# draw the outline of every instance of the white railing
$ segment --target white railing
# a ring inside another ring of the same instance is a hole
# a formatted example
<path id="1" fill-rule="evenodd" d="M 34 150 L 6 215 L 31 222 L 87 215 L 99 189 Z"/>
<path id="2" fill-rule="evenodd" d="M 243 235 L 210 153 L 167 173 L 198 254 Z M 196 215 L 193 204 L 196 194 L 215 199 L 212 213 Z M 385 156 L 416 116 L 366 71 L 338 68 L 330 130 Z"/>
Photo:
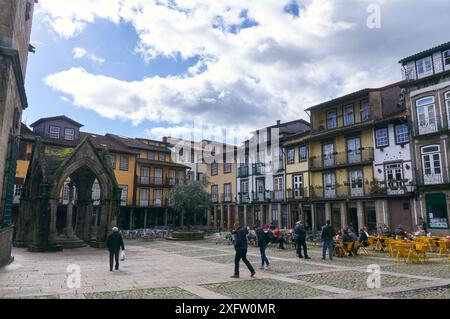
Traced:
<path id="1" fill-rule="evenodd" d="M 443 183 L 443 175 L 441 174 L 424 174 L 424 184 L 427 185 L 439 184 Z"/>
<path id="2" fill-rule="evenodd" d="M 431 118 L 427 121 L 419 121 L 419 125 L 418 126 L 420 135 L 432 133 L 437 132 L 438 128 L 436 118 Z"/>
<path id="3" fill-rule="evenodd" d="M 354 197 L 359 197 L 364 195 L 364 189 L 362 188 L 351 188 L 351 196 Z"/>
<path id="4" fill-rule="evenodd" d="M 335 198 L 336 196 L 336 189 L 329 189 L 325 188 L 325 193 L 324 191 L 325 197 L 326 198 Z"/>

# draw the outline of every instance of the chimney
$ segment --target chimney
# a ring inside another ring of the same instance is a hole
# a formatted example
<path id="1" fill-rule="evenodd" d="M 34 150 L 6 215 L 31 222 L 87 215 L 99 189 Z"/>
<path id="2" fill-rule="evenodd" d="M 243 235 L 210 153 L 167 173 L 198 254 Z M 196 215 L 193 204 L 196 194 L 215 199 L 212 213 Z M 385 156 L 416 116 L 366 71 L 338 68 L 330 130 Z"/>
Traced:
<path id="1" fill-rule="evenodd" d="M 281 123 L 281 120 L 277 120 L 277 125 L 278 127 Z"/>

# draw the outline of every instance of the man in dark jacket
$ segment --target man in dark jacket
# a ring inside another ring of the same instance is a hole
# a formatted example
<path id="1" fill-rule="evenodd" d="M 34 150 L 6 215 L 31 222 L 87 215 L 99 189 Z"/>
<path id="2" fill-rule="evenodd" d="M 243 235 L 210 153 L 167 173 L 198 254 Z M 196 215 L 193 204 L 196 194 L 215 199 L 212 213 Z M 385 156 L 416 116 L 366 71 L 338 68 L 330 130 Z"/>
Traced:
<path id="1" fill-rule="evenodd" d="M 119 268 L 119 255 L 120 249 L 125 250 L 123 239 L 120 233 L 119 232 L 117 227 L 113 227 L 112 231 L 114 231 L 108 236 L 106 244 L 108 248 L 109 251 L 110 271 L 113 271 L 113 260 L 115 257 L 115 269 L 118 270 Z"/>
<path id="2" fill-rule="evenodd" d="M 333 254 L 333 238 L 335 235 L 335 231 L 331 224 L 330 220 L 327 220 L 325 226 L 323 226 L 322 231 L 321 237 L 323 241 L 323 245 L 322 258 L 324 261 L 326 258 L 326 252 L 328 248 L 329 250 L 329 259 L 332 260 Z"/>
<path id="3" fill-rule="evenodd" d="M 270 239 L 268 233 L 269 229 L 269 225 L 265 225 L 264 228 L 257 228 L 256 232 L 258 244 L 259 250 L 260 248 L 261 261 L 262 261 L 261 265 L 261 269 L 264 269 L 265 264 L 267 269 L 268 269 L 269 265 L 269 261 L 267 257 L 265 252 L 267 246 L 270 241 Z"/>
<path id="4" fill-rule="evenodd" d="M 235 258 L 235 268 L 234 275 L 230 278 L 239 278 L 239 263 L 241 259 L 245 264 L 251 273 L 252 278 L 256 273 L 250 262 L 248 261 L 246 257 L 248 245 L 247 240 L 248 228 L 240 227 L 239 223 L 234 223 L 234 229 L 232 232 L 235 236 L 235 249 L 236 253 Z"/>
<path id="5" fill-rule="evenodd" d="M 307 252 L 306 237 L 306 232 L 305 228 L 304 223 L 299 221 L 300 222 L 297 222 L 295 227 L 294 229 L 296 248 L 297 252 L 297 256 L 300 258 L 310 259 Z M 303 256 L 301 250 L 303 246 L 304 258 Z"/>

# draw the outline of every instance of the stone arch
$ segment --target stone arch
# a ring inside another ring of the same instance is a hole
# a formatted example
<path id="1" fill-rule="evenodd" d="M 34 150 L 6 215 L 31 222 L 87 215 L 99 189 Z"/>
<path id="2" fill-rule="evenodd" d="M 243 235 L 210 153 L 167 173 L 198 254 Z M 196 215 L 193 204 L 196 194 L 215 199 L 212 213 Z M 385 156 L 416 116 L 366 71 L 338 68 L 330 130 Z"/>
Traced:
<path id="1" fill-rule="evenodd" d="M 23 236 L 18 238 L 16 245 L 21 246 L 28 245 L 29 249 L 33 251 L 59 250 L 61 245 L 65 247 L 78 247 L 87 243 L 97 247 L 104 246 L 108 232 L 116 223 L 120 200 L 120 190 L 110 163 L 109 155 L 106 149 L 102 151 L 98 151 L 87 136 L 74 150 L 63 155 L 46 155 L 41 141 L 37 141 L 33 151 L 31 162 L 24 187 L 25 191 L 19 214 L 19 227 L 18 234 L 33 233 L 33 238 Z M 72 229 L 72 200 L 67 207 L 67 231 L 64 240 L 56 237 L 56 219 L 57 207 L 61 189 L 69 177 L 77 187 L 77 208 L 76 229 Z M 92 186 L 95 180 L 98 180 L 101 190 L 100 225 L 94 232 L 91 228 L 90 222 L 92 217 Z M 30 203 L 34 204 L 34 209 L 30 208 Z"/>

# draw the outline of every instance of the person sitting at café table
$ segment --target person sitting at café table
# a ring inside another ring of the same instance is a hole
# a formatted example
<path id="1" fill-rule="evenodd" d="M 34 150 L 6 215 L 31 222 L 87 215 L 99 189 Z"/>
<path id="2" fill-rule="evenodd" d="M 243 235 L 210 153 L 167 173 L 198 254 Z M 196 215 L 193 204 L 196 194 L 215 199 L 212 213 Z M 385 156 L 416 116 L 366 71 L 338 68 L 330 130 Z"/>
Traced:
<path id="1" fill-rule="evenodd" d="M 417 232 L 414 233 L 414 236 L 417 237 L 423 236 L 427 236 L 427 234 L 425 230 L 424 231 L 423 226 L 419 225 L 418 228 Z"/>
<path id="2" fill-rule="evenodd" d="M 360 236 L 359 240 L 361 244 L 361 246 L 366 247 L 368 247 L 368 239 L 370 235 L 369 234 L 367 230 L 367 227 L 363 227 L 360 231 Z"/>
<path id="3" fill-rule="evenodd" d="M 384 236 L 388 237 L 392 234 L 388 226 L 386 225 L 385 224 L 382 230 L 383 237 Z"/>
<path id="4" fill-rule="evenodd" d="M 354 232 L 351 231 L 351 229 L 345 229 L 344 232 L 344 234 L 342 238 L 344 244 L 349 244 L 351 243 L 350 250 L 355 256 L 357 253 L 357 252 L 355 248 L 355 243 L 357 239 L 357 238 Z"/>
<path id="5" fill-rule="evenodd" d="M 400 223 L 394 231 L 394 235 L 397 237 L 406 237 L 406 233 L 402 225 Z"/>

